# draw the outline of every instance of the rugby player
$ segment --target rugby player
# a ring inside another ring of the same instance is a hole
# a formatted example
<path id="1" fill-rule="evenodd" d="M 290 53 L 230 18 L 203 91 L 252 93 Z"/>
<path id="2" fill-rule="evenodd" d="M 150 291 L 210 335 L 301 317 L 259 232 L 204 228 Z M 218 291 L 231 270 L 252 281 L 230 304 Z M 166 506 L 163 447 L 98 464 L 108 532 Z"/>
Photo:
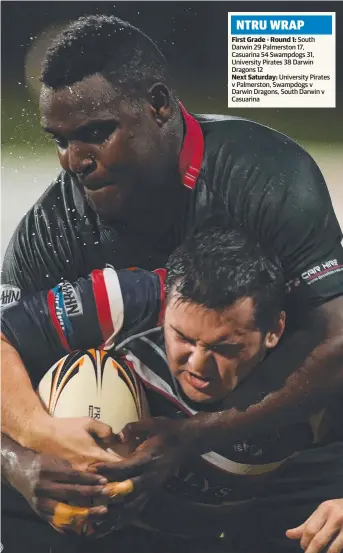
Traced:
<path id="1" fill-rule="evenodd" d="M 333 405 L 305 421 L 274 430 L 274 425 L 261 426 L 257 439 L 239 439 L 230 443 L 225 426 L 220 433 L 208 434 L 205 444 L 196 426 L 204 414 L 219 419 L 226 398 L 246 379 L 260 380 L 259 363 L 280 340 L 285 325 L 283 272 L 279 262 L 239 231 L 214 228 L 189 237 L 171 257 L 168 264 L 167 301 L 164 330 L 156 328 L 122 340 L 124 333 L 149 319 L 151 313 L 142 310 L 146 294 L 156 300 L 151 305 L 159 306 L 158 275 L 139 271 L 118 271 L 108 268 L 73 284 L 64 282 L 60 287 L 9 307 L 3 314 L 3 327 L 6 337 L 19 353 L 28 367 L 33 381 L 39 381 L 47 367 L 65 352 L 62 337 L 70 349 L 99 346 L 105 340 L 107 349 L 115 345 L 113 329 L 107 324 L 107 334 L 103 335 L 104 326 L 95 279 L 105 278 L 105 288 L 112 311 L 124 309 L 124 323 L 117 339 L 121 364 L 129 364 L 144 384 L 153 417 L 168 417 L 162 424 L 162 433 L 174 450 L 176 472 L 165 481 L 157 474 L 146 471 L 145 444 L 159 438 L 160 419 L 133 424 L 124 430 L 124 436 L 153 434 L 138 449 L 142 479 L 133 478 L 134 488 L 132 499 L 124 508 L 123 521 L 128 520 L 134 504 L 138 509 L 144 487 L 157 492 L 143 510 L 139 519 L 145 526 L 156 528 L 164 534 L 213 537 L 209 548 L 233 545 L 237 551 L 299 551 L 301 547 L 284 536 L 287 529 L 304 521 L 322 501 L 334 498 L 343 491 L 343 443 L 333 440 L 335 423 Z M 14 459 L 4 451 L 5 475 L 41 515 L 51 520 L 58 500 L 70 498 L 72 475 L 68 474 L 67 486 L 49 483 L 45 473 L 34 490 L 26 482 L 32 480 L 30 464 L 38 461 L 31 451 L 28 461 L 25 451 L 18 446 Z M 56 327 L 49 299 L 51 292 L 62 298 L 62 324 Z M 118 479 L 117 464 L 97 467 L 109 480 Z M 79 299 L 79 316 L 68 316 L 68 303 L 72 294 Z M 54 543 L 54 531 L 41 525 L 42 531 L 35 534 L 39 544 L 43 538 Z M 99 547 L 115 547 L 115 540 L 123 532 L 101 540 Z M 108 285 L 111 273 L 118 278 L 120 294 Z M 187 453 L 181 458 L 179 444 L 187 436 Z M 224 529 L 230 540 L 218 544 L 216 538 Z M 41 451 L 49 451 L 48 436 L 42 436 Z M 11 536 L 11 524 L 7 524 L 9 541 L 19 538 Z M 55 481 L 62 482 L 63 477 L 55 469 Z M 72 493 L 82 495 L 81 487 L 75 486 Z M 93 489 L 97 500 L 101 493 L 98 487 Z M 135 296 L 133 283 L 140 279 Z M 40 345 L 32 352 L 32 342 Z M 308 448 L 293 459 L 294 453 Z M 30 335 L 24 330 L 31 325 Z M 196 550 L 190 541 L 189 550 Z M 144 283 L 145 293 L 140 296 Z"/>
<path id="2" fill-rule="evenodd" d="M 86 17 L 72 23 L 59 36 L 46 55 L 42 73 L 41 111 L 43 127 L 56 143 L 63 171 L 19 224 L 6 254 L 3 272 L 4 302 L 54 286 L 63 278 L 73 281 L 108 263 L 118 269 L 135 265 L 150 270 L 164 265 L 171 251 L 184 240 L 190 229 L 210 214 L 222 214 L 228 222 L 236 223 L 253 232 L 259 241 L 272 247 L 282 262 L 289 292 L 286 303 L 287 317 L 298 322 L 274 352 L 260 366 L 261 381 L 256 383 L 248 379 L 231 394 L 220 417 L 202 416 L 198 429 L 206 443 L 208 433 L 220 435 L 224 426 L 233 440 L 241 433 L 250 438 L 262 424 L 278 427 L 306 418 L 312 411 L 320 408 L 341 389 L 343 348 L 343 253 L 340 230 L 323 177 L 313 159 L 298 145 L 286 136 L 256 123 L 233 117 L 189 115 L 180 103 L 171 83 L 164 58 L 148 37 L 128 24 L 115 18 L 100 15 Z M 51 424 L 38 401 L 20 357 L 6 342 L 3 348 L 3 373 L 2 430 L 22 445 L 30 448 L 48 433 Z M 104 454 L 89 434 L 89 423 L 84 427 L 60 424 L 51 437 L 51 453 L 63 451 L 65 457 L 75 459 L 92 446 L 101 460 Z M 173 452 L 164 442 L 160 475 L 173 470 Z M 256 386 L 263 401 L 249 407 L 247 398 L 256 397 Z M 245 401 L 245 408 L 238 413 L 234 406 Z M 273 378 L 276 370 L 280 381 L 276 384 Z"/>

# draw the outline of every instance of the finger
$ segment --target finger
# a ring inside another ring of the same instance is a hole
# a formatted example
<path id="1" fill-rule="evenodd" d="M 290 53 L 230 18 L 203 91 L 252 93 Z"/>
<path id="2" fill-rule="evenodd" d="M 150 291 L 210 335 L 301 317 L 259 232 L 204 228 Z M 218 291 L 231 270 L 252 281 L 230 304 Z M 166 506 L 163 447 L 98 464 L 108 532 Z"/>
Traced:
<path id="1" fill-rule="evenodd" d="M 97 508 L 97 512 L 94 512 L 89 509 L 88 515 L 86 518 L 82 517 L 77 517 L 69 524 L 65 524 L 58 526 L 55 524 L 53 515 L 49 517 L 47 515 L 46 520 L 51 523 L 54 528 L 59 531 L 63 531 L 67 530 L 79 533 L 80 526 L 84 526 L 86 524 L 105 522 L 108 514 L 105 507 L 101 511 L 100 508 Z"/>
<path id="2" fill-rule="evenodd" d="M 94 466 L 98 463 L 106 465 L 112 465 L 122 460 L 123 459 L 111 450 L 106 451 L 101 448 L 89 448 L 86 455 L 79 461 L 73 461 L 73 469 L 83 472 L 94 472 Z"/>
<path id="3" fill-rule="evenodd" d="M 143 452 L 139 452 L 132 455 L 133 456 L 117 463 L 103 464 L 105 465 L 97 464 L 96 467 L 98 472 L 112 481 L 122 481 L 142 474 L 143 472 L 153 461 L 150 454 Z"/>
<path id="4" fill-rule="evenodd" d="M 117 452 L 108 451 L 111 455 L 111 460 L 108 464 L 108 462 L 100 461 L 95 461 L 88 465 L 87 469 L 87 473 L 88 472 L 95 474 L 107 484 L 108 480 L 104 475 L 98 474 L 98 468 L 101 468 L 105 466 L 107 467 L 111 467 L 122 461 L 124 461 L 124 458 L 116 453 Z"/>
<path id="5" fill-rule="evenodd" d="M 106 440 L 106 446 L 109 448 L 111 448 L 116 451 L 122 446 L 124 442 L 123 441 L 121 438 L 121 434 L 111 434 L 111 436 L 110 438 Z"/>
<path id="6" fill-rule="evenodd" d="M 122 457 L 113 451 L 109 448 L 106 451 L 102 449 L 100 449 L 101 453 L 96 453 L 95 455 L 95 451 L 92 456 L 93 456 L 96 463 L 97 462 L 103 463 L 107 465 L 108 463 L 112 464 L 119 463 L 123 461 L 123 457 Z"/>
<path id="7" fill-rule="evenodd" d="M 71 506 L 60 502 L 55 506 L 52 523 L 58 528 L 65 526 L 70 526 L 74 524 L 79 522 L 83 522 L 87 518 L 89 510 L 88 508 L 78 507 Z"/>
<path id="8" fill-rule="evenodd" d="M 109 463 L 112 464 L 120 461 L 122 458 L 119 456 L 109 448 L 106 450 L 100 447 L 89 448 L 89 450 L 87 453 L 88 465 L 90 464 L 88 459 L 93 459 L 93 463 L 100 462 L 107 464 Z"/>
<path id="9" fill-rule="evenodd" d="M 122 430 L 119 434 L 119 436 L 122 442 L 126 442 L 132 440 L 133 438 L 142 441 L 146 439 L 152 434 L 156 433 L 156 432 L 161 425 L 156 418 L 149 417 L 132 423 L 128 423 Z"/>
<path id="10" fill-rule="evenodd" d="M 327 553 L 342 553 L 343 549 L 343 528 L 336 538 L 332 543 L 329 548 L 328 547 Z"/>
<path id="11" fill-rule="evenodd" d="M 51 470 L 46 469 L 41 471 L 41 479 L 51 480 L 62 483 L 71 483 L 83 485 L 92 485 L 96 486 L 107 483 L 107 479 L 103 476 L 96 473 L 93 473 L 71 469 L 65 470 L 64 472 Z"/>
<path id="12" fill-rule="evenodd" d="M 106 514 L 108 510 L 103 506 L 92 507 L 90 508 L 73 506 L 60 502 L 55 505 L 52 521 L 53 525 L 57 527 L 57 528 L 70 527 L 83 523 L 92 519 L 93 520 Z"/>
<path id="13" fill-rule="evenodd" d="M 305 523 L 305 527 L 303 533 L 300 543 L 301 547 L 305 550 L 307 549 L 312 541 L 318 534 L 325 524 L 327 519 L 327 515 L 326 511 L 319 508 L 313 513 Z"/>
<path id="14" fill-rule="evenodd" d="M 134 490 L 134 484 L 132 479 L 129 479 L 122 482 L 111 482 L 106 485 L 102 490 L 102 494 L 107 496 L 110 499 L 125 496 L 133 492 Z"/>
<path id="15" fill-rule="evenodd" d="M 308 553 L 321 553 L 324 549 L 337 534 L 338 530 L 336 524 L 328 522 L 313 538 L 305 552 Z"/>
<path id="16" fill-rule="evenodd" d="M 72 531 L 78 530 L 80 525 L 89 524 L 93 522 L 103 522 L 107 519 L 108 511 L 106 507 L 101 507 L 92 508 L 94 507 L 88 509 L 88 515 L 86 518 L 82 518 L 78 517 L 68 525 L 64 525 L 57 527 L 54 522 L 54 516 L 47 517 L 47 520 L 57 529 L 64 529 L 64 530 L 68 529 Z"/>
<path id="17" fill-rule="evenodd" d="M 58 529 L 67 526 L 55 526 L 54 516 L 56 511 L 56 508 L 59 503 L 54 500 L 46 498 L 38 498 L 35 507 L 36 511 L 40 517 L 48 521 Z M 104 516 L 107 515 L 108 511 L 107 507 L 100 505 L 88 509 L 88 513 L 87 522 L 100 522 L 104 520 Z"/>
<path id="18" fill-rule="evenodd" d="M 90 418 L 89 417 L 88 426 L 88 430 L 91 434 L 96 436 L 102 440 L 106 443 L 107 441 L 111 440 L 113 434 L 111 426 L 108 425 L 96 419 Z"/>
<path id="19" fill-rule="evenodd" d="M 83 498 L 92 498 L 97 499 L 103 497 L 104 486 L 90 486 L 75 484 L 63 484 L 47 481 L 42 481 L 36 486 L 35 493 L 37 497 L 46 497 L 61 501 L 77 501 Z"/>
<path id="20" fill-rule="evenodd" d="M 104 489 L 102 493 L 107 496 L 109 500 L 112 504 L 117 502 L 123 505 L 134 505 L 137 498 L 142 496 L 150 498 L 155 489 L 154 480 L 156 480 L 156 476 L 152 473 L 151 474 L 133 478 L 122 482 L 108 484 Z"/>
<path id="21" fill-rule="evenodd" d="M 302 535 L 303 531 L 305 527 L 305 523 L 303 523 L 303 524 L 295 528 L 289 529 L 286 532 L 286 536 L 290 539 L 300 539 Z"/>

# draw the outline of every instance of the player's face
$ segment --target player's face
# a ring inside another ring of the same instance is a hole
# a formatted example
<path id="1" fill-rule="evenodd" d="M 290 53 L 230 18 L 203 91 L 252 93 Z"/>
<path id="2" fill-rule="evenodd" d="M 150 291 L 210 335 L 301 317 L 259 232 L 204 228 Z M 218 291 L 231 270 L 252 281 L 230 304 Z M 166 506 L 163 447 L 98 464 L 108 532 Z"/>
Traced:
<path id="1" fill-rule="evenodd" d="M 207 309 L 194 303 L 179 303 L 177 295 L 172 295 L 168 303 L 165 316 L 165 337 L 167 354 L 170 370 L 176 378 L 188 398 L 195 402 L 214 402 L 225 398 L 250 372 L 264 357 L 267 349 L 275 346 L 282 334 L 284 327 L 283 314 L 280 314 L 280 320 L 276 329 L 264 336 L 254 325 L 254 307 L 252 298 L 244 298 L 236 302 L 233 306 L 220 311 Z"/>
<path id="2" fill-rule="evenodd" d="M 56 91 L 44 86 L 41 93 L 41 111 L 43 128 L 56 143 L 58 155 L 62 166 L 75 180 L 84 191 L 88 201 L 104 220 L 125 222 L 143 218 L 147 228 L 150 223 L 150 214 L 159 210 L 168 200 L 168 191 L 173 181 L 173 192 L 175 192 L 175 179 L 179 178 L 177 149 L 171 147 L 171 142 L 151 105 L 147 101 L 141 100 L 135 102 L 116 89 L 100 75 L 93 75 L 71 86 Z"/>

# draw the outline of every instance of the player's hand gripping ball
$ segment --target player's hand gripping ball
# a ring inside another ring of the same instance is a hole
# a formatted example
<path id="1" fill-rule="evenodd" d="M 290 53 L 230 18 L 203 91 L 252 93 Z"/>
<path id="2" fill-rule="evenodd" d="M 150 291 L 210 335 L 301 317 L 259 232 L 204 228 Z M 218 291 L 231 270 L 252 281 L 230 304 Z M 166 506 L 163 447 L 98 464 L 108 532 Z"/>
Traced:
<path id="1" fill-rule="evenodd" d="M 85 351 L 71 353 L 55 364 L 44 376 L 38 387 L 38 392 L 42 401 L 52 416 L 69 418 L 90 417 L 97 419 L 111 426 L 113 433 L 117 434 L 129 423 L 138 421 L 149 414 L 146 399 L 140 383 L 134 373 L 123 359 L 118 360 L 104 351 L 92 349 Z M 96 538 L 107 534 L 120 526 L 120 499 L 133 491 L 132 479 L 121 482 L 109 482 L 104 489 L 104 498 L 101 503 L 108 506 L 109 513 L 102 522 L 88 522 L 89 509 L 95 503 L 85 497 L 84 505 L 58 503 L 53 518 L 53 525 L 58 531 L 71 532 Z M 114 439 L 110 449 L 119 461 L 133 450 L 129 444 L 122 445 Z"/>

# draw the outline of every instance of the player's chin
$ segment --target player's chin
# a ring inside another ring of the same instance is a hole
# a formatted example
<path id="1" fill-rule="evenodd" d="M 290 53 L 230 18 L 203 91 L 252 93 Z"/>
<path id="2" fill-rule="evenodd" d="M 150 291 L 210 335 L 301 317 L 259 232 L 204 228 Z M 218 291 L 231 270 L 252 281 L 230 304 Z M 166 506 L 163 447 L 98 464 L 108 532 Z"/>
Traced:
<path id="1" fill-rule="evenodd" d="M 109 185 L 97 190 L 93 190 L 85 189 L 86 198 L 91 207 L 99 214 L 99 216 L 105 219 L 112 220 L 113 218 L 120 219 L 126 209 L 127 199 L 125 194 L 118 187 Z"/>

